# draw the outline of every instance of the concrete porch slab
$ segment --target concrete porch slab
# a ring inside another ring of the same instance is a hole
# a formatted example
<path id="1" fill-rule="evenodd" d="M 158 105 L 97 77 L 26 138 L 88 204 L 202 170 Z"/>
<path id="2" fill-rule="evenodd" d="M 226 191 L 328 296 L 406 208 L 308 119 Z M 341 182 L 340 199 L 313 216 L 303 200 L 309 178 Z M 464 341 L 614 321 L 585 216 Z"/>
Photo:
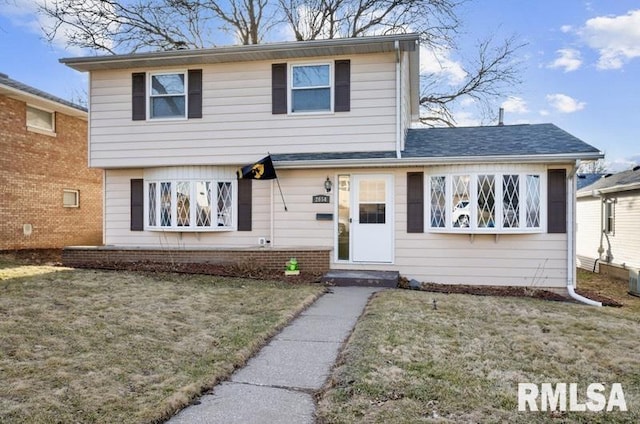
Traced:
<path id="1" fill-rule="evenodd" d="M 399 272 L 395 271 L 358 270 L 341 270 L 336 269 L 328 271 L 322 278 L 320 282 L 338 286 L 353 286 L 376 287 L 397 287 L 399 276 Z"/>

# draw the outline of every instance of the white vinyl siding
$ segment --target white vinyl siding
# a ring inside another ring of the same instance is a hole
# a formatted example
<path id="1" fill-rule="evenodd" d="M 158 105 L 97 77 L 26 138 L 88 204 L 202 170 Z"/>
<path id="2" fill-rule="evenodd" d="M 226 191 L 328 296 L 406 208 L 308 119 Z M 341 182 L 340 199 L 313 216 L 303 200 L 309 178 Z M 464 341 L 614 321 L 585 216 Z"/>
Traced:
<path id="1" fill-rule="evenodd" d="M 91 72 L 90 166 L 108 168 L 195 165 L 216 165 L 249 163 L 266 154 L 319 152 L 395 150 L 396 131 L 395 86 L 395 66 L 394 53 L 317 58 L 318 63 L 344 59 L 351 59 L 351 111 L 340 113 L 273 115 L 271 109 L 271 62 L 265 61 L 208 65 L 203 65 L 203 119 L 182 121 L 170 120 L 131 121 L 131 73 L 136 72 L 176 72 L 180 69 L 139 69 Z"/>
<path id="2" fill-rule="evenodd" d="M 432 167 L 385 170 L 384 173 L 393 173 L 395 199 L 394 212 L 395 262 L 389 265 L 379 264 L 365 266 L 336 261 L 332 254 L 332 267 L 343 269 L 366 269 L 399 270 L 403 276 L 421 281 L 454 284 L 489 285 L 510 285 L 564 289 L 567 279 L 567 234 L 476 234 L 406 233 L 406 172 L 425 171 L 425 179 Z M 274 222 L 275 228 L 274 247 L 333 247 L 337 231 L 337 221 L 319 221 L 315 219 L 317 213 L 332 213 L 337 217 L 335 202 L 337 189 L 331 191 L 331 204 L 313 204 L 311 200 L 312 194 L 324 193 L 322 186 L 327 174 L 337 187 L 337 175 L 379 174 L 381 169 L 342 169 L 334 171 L 320 170 L 279 170 L 278 174 L 286 197 L 288 212 L 284 211 L 280 199 L 274 198 Z M 533 169 L 514 164 L 505 168 L 501 165 L 476 166 L 473 170 L 479 172 L 483 169 Z M 437 167 L 454 173 L 459 167 Z"/>
<path id="3" fill-rule="evenodd" d="M 393 174 L 394 212 L 394 263 L 357 265 L 334 261 L 333 254 L 331 267 L 343 269 L 364 269 L 399 270 L 403 276 L 421 281 L 451 284 L 491 285 L 508 285 L 565 290 L 567 279 L 567 234 L 458 234 L 426 232 L 422 233 L 406 233 L 406 172 L 424 172 L 426 177 L 431 174 L 461 172 L 461 166 L 440 166 L 396 169 L 385 169 L 384 174 Z M 258 247 L 258 237 L 270 238 L 272 247 L 334 247 L 337 234 L 337 214 L 336 199 L 338 175 L 380 174 L 380 169 L 312 169 L 308 170 L 277 170 L 288 210 L 285 210 L 276 185 L 271 181 L 253 181 L 253 232 L 189 233 L 159 232 L 152 231 L 129 232 L 129 183 L 131 178 L 150 178 L 152 170 L 122 170 L 106 172 L 106 243 L 116 245 L 167 248 L 216 247 Z M 534 168 L 524 165 L 488 165 L 472 166 L 471 172 L 482 173 L 488 170 L 528 172 Z M 312 195 L 325 194 L 323 185 L 328 175 L 334 185 L 329 204 L 312 204 Z M 333 213 L 334 221 L 316 220 L 317 213 Z M 176 180 L 180 176 L 176 167 Z"/>
<path id="4" fill-rule="evenodd" d="M 616 201 L 613 205 L 614 217 L 614 232 L 603 235 L 602 240 L 603 253 L 602 257 L 603 261 L 609 252 L 612 258 L 611 262 L 616 265 L 640 268 L 640 229 L 637 225 L 640 221 L 640 210 L 637 206 L 640 202 L 640 191 L 628 191 L 630 192 L 609 193 L 607 198 Z M 605 228 L 606 222 L 605 204 L 601 212 L 601 197 L 579 197 L 576 210 L 577 218 L 577 254 L 583 268 L 593 270 L 593 260 L 599 257 L 598 250 L 600 246 L 600 231 Z"/>

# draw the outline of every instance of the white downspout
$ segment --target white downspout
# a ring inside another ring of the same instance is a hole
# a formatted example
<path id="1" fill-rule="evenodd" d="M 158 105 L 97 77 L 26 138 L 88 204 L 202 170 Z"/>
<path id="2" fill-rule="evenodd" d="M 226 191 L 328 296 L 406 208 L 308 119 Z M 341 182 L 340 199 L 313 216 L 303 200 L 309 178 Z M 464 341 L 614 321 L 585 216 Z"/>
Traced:
<path id="1" fill-rule="evenodd" d="M 576 230 L 575 225 L 576 220 L 575 199 L 576 184 L 575 175 L 578 169 L 580 161 L 578 159 L 568 175 L 567 184 L 568 191 L 567 196 L 567 206 L 568 208 L 567 215 L 569 219 L 567 231 L 567 249 L 568 253 L 567 262 L 567 290 L 569 295 L 573 299 L 591 306 L 596 306 L 601 307 L 602 303 L 582 296 L 575 292 L 576 270 L 575 257 L 576 259 L 576 246 L 574 234 Z"/>
<path id="2" fill-rule="evenodd" d="M 399 42 L 397 39 L 394 44 L 395 49 L 396 53 L 396 156 L 399 160 L 401 157 L 401 138 L 402 134 L 401 121 L 401 54 L 400 49 Z"/>

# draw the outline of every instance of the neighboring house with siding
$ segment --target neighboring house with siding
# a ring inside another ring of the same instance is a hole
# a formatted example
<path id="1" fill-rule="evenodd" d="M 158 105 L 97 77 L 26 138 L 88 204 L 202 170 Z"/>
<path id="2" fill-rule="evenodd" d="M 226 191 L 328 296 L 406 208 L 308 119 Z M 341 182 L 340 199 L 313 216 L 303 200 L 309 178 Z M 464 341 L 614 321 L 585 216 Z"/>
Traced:
<path id="1" fill-rule="evenodd" d="M 606 272 L 626 279 L 630 276 L 627 267 L 640 268 L 640 165 L 630 170 L 614 174 L 608 174 L 598 179 L 593 183 L 580 189 L 577 194 L 577 255 L 579 266 L 590 271 Z"/>
<path id="2" fill-rule="evenodd" d="M 67 245 L 93 245 L 102 243 L 102 170 L 88 168 L 87 161 L 87 109 L 59 98 L 0 74 L 0 186 L 2 190 L 2 199 L 0 203 L 0 250 L 36 249 L 61 248 Z"/>
<path id="3" fill-rule="evenodd" d="M 62 59 L 69 67 L 90 73 L 90 165 L 106 170 L 105 248 L 98 250 L 103 259 L 151 258 L 162 261 L 160 250 L 173 260 L 212 261 L 237 259 L 282 268 L 284 262 L 263 260 L 255 255 L 297 256 L 303 271 L 314 260 L 321 268 L 395 270 L 410 278 L 440 283 L 547 287 L 562 290 L 575 278 L 574 232 L 575 178 L 577 160 L 602 158 L 596 149 L 551 124 L 431 129 L 419 128 L 419 36 L 410 34 L 97 57 Z M 237 168 L 257 161 L 271 153 L 288 210 L 283 205 L 276 181 L 236 180 Z"/>

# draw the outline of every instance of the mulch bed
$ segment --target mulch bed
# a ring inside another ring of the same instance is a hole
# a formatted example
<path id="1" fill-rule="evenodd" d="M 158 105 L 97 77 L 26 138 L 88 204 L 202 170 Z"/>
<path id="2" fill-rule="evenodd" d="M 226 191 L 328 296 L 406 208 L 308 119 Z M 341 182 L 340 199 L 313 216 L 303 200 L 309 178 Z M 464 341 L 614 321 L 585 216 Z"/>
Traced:
<path id="1" fill-rule="evenodd" d="M 447 284 L 421 283 L 418 290 L 449 294 L 453 293 L 462 294 L 468 294 L 482 296 L 528 297 L 553 301 L 573 301 L 570 297 L 546 290 L 534 289 L 526 287 L 509 287 L 487 286 L 455 285 Z M 608 306 L 619 307 L 623 306 L 620 302 L 592 291 L 580 289 L 575 291 L 581 295 L 590 299 L 602 302 L 603 306 Z M 401 278 L 400 288 L 411 288 L 409 282 L 406 278 Z"/>
<path id="2" fill-rule="evenodd" d="M 306 273 L 302 271 L 299 275 L 284 276 L 284 270 L 279 272 L 262 269 L 260 267 L 248 265 L 217 265 L 205 263 L 162 263 L 147 261 L 139 261 L 135 262 L 120 262 L 116 263 L 112 262 L 94 262 L 89 266 L 76 266 L 82 268 L 131 271 L 152 273 L 159 272 L 163 273 L 167 272 L 191 274 L 200 274 L 253 279 L 262 280 L 270 280 L 281 281 L 294 284 L 309 283 L 318 283 L 323 274 Z"/>
<path id="3" fill-rule="evenodd" d="M 269 271 L 249 264 L 241 265 L 217 265 L 205 263 L 160 263 L 147 261 L 114 263 L 108 262 L 92 264 L 84 268 L 146 272 L 171 272 L 191 274 L 200 274 L 266 280 L 284 281 L 295 284 L 306 283 L 319 283 L 323 274 L 317 274 L 301 272 L 300 275 L 284 276 L 284 272 Z M 567 301 L 572 299 L 551 291 L 520 287 L 479 286 L 421 283 L 419 290 L 433 292 L 467 294 L 483 296 L 528 297 L 554 301 Z M 40 265 L 45 264 L 61 265 L 62 249 L 29 249 L 28 250 L 0 251 L 0 254 L 21 262 Z M 592 290 L 576 289 L 577 293 L 590 299 L 602 302 L 603 306 L 622 307 L 622 303 Z M 409 281 L 401 276 L 398 286 L 406 289 L 410 288 Z"/>

